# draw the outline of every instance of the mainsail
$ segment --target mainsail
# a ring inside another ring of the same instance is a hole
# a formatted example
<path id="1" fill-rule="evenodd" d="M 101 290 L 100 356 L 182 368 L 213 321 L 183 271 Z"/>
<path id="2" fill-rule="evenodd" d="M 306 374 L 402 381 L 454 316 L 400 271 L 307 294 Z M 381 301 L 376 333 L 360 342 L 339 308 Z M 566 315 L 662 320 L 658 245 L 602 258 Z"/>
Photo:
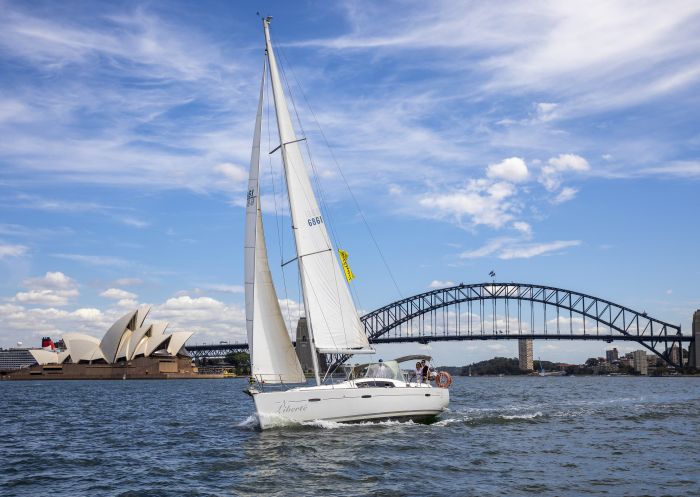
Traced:
<path id="1" fill-rule="evenodd" d="M 323 353 L 373 353 L 365 333 L 334 252 L 305 165 L 287 106 L 286 101 L 270 39 L 269 18 L 264 20 L 266 45 L 282 155 L 285 171 L 293 230 L 295 238 L 299 271 L 302 282 L 305 308 L 316 351 Z"/>
<path id="2" fill-rule="evenodd" d="M 269 267 L 261 213 L 259 194 L 259 164 L 261 127 L 265 77 L 265 66 L 263 72 L 253 142 L 247 196 L 245 246 L 245 277 L 246 323 L 251 365 L 251 375 L 260 381 L 266 383 L 301 383 L 306 380 L 284 323 Z"/>

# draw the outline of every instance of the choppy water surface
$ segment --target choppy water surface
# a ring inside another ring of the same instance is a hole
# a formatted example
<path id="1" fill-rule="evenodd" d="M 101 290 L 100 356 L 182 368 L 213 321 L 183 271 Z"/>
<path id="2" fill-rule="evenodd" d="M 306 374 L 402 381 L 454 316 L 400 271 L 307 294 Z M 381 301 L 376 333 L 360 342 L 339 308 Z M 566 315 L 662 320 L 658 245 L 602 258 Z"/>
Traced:
<path id="1" fill-rule="evenodd" d="M 700 378 L 532 378 L 497 378 L 457 378 L 451 389 L 451 410 L 433 425 L 389 422 L 373 424 L 342 425 L 326 422 L 261 432 L 255 429 L 252 402 L 243 392 L 245 380 L 0 382 L 0 495 L 198 496 L 325 495 L 437 496 L 442 495 L 700 495 Z"/>

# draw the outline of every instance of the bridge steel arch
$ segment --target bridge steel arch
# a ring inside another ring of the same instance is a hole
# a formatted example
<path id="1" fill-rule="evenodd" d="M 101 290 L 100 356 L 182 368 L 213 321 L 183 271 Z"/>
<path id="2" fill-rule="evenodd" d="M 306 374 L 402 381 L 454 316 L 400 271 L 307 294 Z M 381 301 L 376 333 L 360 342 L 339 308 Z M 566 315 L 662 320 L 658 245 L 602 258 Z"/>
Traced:
<path id="1" fill-rule="evenodd" d="M 681 327 L 649 316 L 644 312 L 640 312 L 604 299 L 571 290 L 534 284 L 489 282 L 474 284 L 464 284 L 430 291 L 399 300 L 368 313 L 361 318 L 370 343 L 421 342 L 456 340 L 521 339 L 540 339 L 603 340 L 609 342 L 616 340 L 636 341 L 674 367 L 682 368 L 682 342 L 693 342 L 693 336 L 682 335 Z M 543 317 L 540 330 L 536 331 L 535 316 L 537 312 Z M 468 323 L 462 323 L 464 313 L 461 306 L 467 306 Z M 336 356 L 336 364 L 344 362 L 349 356 Z M 523 322 L 523 315 L 529 310 L 530 322 Z M 575 315 L 580 321 L 575 331 L 573 322 Z M 474 305 L 478 306 L 478 320 L 474 318 Z M 424 316 L 430 316 L 430 323 L 426 325 Z M 434 325 L 441 318 L 443 326 Z M 537 311 L 533 308 L 536 304 L 542 307 Z M 455 311 L 449 312 L 449 307 L 455 307 Z M 595 325 L 587 327 L 587 321 Z"/>
<path id="2" fill-rule="evenodd" d="M 373 344 L 411 342 L 428 343 L 432 341 L 514 339 L 630 341 L 636 341 L 677 369 L 682 367 L 681 345 L 686 341 L 696 347 L 693 336 L 681 334 L 681 327 L 607 300 L 571 290 L 533 284 L 488 282 L 490 283 L 464 284 L 430 291 L 399 300 L 372 311 L 361 317 L 368 338 Z M 193 358 L 222 357 L 229 353 L 247 350 L 245 342 L 186 346 Z M 540 306 L 541 329 L 537 331 L 534 308 L 535 304 Z M 333 356 L 331 362 L 336 366 L 348 359 L 347 355 Z M 573 316 L 582 318 L 577 330 L 573 330 Z M 553 316 L 548 314 L 547 309 L 553 309 Z M 524 322 L 523 317 L 530 317 L 529 322 Z M 593 323 L 593 327 L 587 326 L 587 320 Z M 462 322 L 465 313 L 469 318 Z M 497 304 L 501 305 L 499 317 Z M 441 319 L 443 325 L 435 325 Z M 467 312 L 461 312 L 464 305 Z"/>

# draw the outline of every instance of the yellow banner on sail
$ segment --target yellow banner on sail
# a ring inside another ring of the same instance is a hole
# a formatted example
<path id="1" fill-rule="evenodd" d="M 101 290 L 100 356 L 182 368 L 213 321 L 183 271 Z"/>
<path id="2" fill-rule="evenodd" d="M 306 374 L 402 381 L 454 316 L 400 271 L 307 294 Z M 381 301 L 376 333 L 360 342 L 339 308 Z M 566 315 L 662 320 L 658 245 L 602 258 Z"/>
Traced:
<path id="1" fill-rule="evenodd" d="M 338 251 L 345 276 L 348 282 L 349 282 L 356 277 L 351 270 L 347 261 L 349 256 L 348 252 L 338 248 Z"/>

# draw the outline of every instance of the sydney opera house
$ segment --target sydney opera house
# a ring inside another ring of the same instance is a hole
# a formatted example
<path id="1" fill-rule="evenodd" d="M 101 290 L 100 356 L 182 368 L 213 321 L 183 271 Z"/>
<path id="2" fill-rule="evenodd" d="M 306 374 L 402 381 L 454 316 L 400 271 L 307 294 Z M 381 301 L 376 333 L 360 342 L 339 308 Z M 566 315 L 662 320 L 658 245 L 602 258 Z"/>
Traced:
<path id="1" fill-rule="evenodd" d="M 166 334 L 167 323 L 159 322 L 145 323 L 150 308 L 141 308 L 125 314 L 111 326 L 101 340 L 89 335 L 78 333 L 68 333 L 63 335 L 64 350 L 51 347 L 29 350 L 37 364 L 11 374 L 9 379 L 120 379 L 179 378 L 197 375 L 197 371 L 191 358 L 184 347 L 193 332 L 177 332 Z"/>

